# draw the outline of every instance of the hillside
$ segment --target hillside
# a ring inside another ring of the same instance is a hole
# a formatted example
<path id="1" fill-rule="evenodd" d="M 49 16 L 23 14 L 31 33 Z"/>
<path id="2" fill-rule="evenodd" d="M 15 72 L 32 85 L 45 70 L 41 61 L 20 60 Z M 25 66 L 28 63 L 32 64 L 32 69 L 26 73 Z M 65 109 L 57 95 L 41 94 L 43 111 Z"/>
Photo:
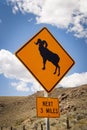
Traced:
<path id="1" fill-rule="evenodd" d="M 83 85 L 83 86 L 72 88 L 57 88 L 52 91 L 49 95 L 49 97 L 54 97 L 59 98 L 60 106 L 60 118 L 50 118 L 50 126 L 51 130 L 66 130 L 67 128 L 67 118 L 68 116 L 70 130 L 87 130 L 87 85 Z M 45 118 L 38 118 L 36 114 L 36 97 L 39 97 L 44 95 L 43 91 L 39 92 L 39 91 L 33 95 L 21 97 L 20 96 L 16 97 L 0 97 L 0 127 L 3 126 L 3 130 L 6 128 L 8 128 L 5 130 L 9 130 L 9 126 L 10 128 L 12 126 L 18 130 L 22 130 L 24 125 L 25 125 L 26 130 L 33 130 L 35 125 L 38 125 L 38 130 L 41 130 L 40 125 L 43 124 L 43 128 L 45 129 Z"/>

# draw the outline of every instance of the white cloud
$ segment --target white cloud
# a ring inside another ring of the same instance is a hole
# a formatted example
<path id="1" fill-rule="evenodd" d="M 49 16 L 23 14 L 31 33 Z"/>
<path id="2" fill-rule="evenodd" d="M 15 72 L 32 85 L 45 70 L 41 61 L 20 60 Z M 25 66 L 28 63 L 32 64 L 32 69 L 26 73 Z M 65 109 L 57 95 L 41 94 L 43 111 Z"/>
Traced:
<path id="1" fill-rule="evenodd" d="M 11 3 L 13 7 L 13 13 L 16 13 L 18 10 L 22 12 L 23 13 L 27 13 L 25 12 L 29 13 L 32 13 L 36 15 L 38 15 L 42 8 L 42 6 L 44 2 L 44 0 L 25 0 L 27 1 L 23 0 L 7 0 L 8 4 Z"/>
<path id="2" fill-rule="evenodd" d="M 23 13 L 31 13 L 35 15 L 38 24 L 41 23 L 45 23 L 53 25 L 58 27 L 59 28 L 64 28 L 69 32 L 73 32 L 75 36 L 80 38 L 81 37 L 87 38 L 87 5 L 87 0 L 56 0 L 25 0 L 6 0 L 13 5 L 13 12 L 16 13 L 17 11 L 21 11 Z"/>
<path id="3" fill-rule="evenodd" d="M 68 0 L 63 1 L 61 0 L 57 0 L 51 1 L 53 0 L 47 0 L 44 5 L 42 9 L 42 13 L 41 11 L 39 18 L 38 16 L 37 19 L 38 23 L 45 23 L 43 22 L 48 23 L 54 25 L 61 28 L 67 28 L 72 20 L 72 15 L 73 9 L 74 11 L 77 5 L 75 4 L 74 6 L 75 1 L 78 1 L 76 0 L 70 0 L 72 1 Z"/>
<path id="4" fill-rule="evenodd" d="M 26 82 L 20 81 L 18 82 L 13 82 L 12 81 L 11 86 L 16 87 L 16 90 L 20 91 L 27 92 L 29 91 L 29 87 L 28 87 Z"/>
<path id="5" fill-rule="evenodd" d="M 9 78 L 13 78 L 22 80 L 28 82 L 30 81 L 29 76 L 30 76 L 25 68 L 13 54 L 7 50 L 2 49 L 1 51 L 0 49 L 0 73 L 3 73 L 5 77 Z"/>
<path id="6" fill-rule="evenodd" d="M 12 53 L 7 50 L 2 49 L 1 51 L 0 49 L 0 74 L 2 74 L 7 78 L 12 79 L 16 79 L 15 81 L 11 83 L 11 86 L 15 87 L 17 91 L 23 91 L 28 92 L 26 91 L 34 92 L 44 89 L 41 86 L 36 80 L 28 71 L 21 63 L 16 57 L 16 56 L 12 54 Z M 60 86 L 67 87 L 75 87 L 80 85 L 87 84 L 87 72 L 83 72 L 85 73 L 75 73 L 69 76 L 63 78 L 59 84 Z"/>
<path id="7" fill-rule="evenodd" d="M 30 22 L 34 19 L 31 18 L 27 20 L 29 21 L 27 22 Z"/>
<path id="8" fill-rule="evenodd" d="M 75 73 L 69 76 L 63 78 L 60 83 L 59 85 L 63 87 L 75 87 L 85 84 L 87 84 L 87 72 L 83 72 L 85 73 Z"/>
<path id="9" fill-rule="evenodd" d="M 81 12 L 85 14 L 87 14 L 87 0 L 80 0 L 79 6 L 80 5 L 79 7 Z"/>
<path id="10" fill-rule="evenodd" d="M 29 84 L 32 83 L 32 88 L 34 92 L 34 87 L 36 83 L 36 88 L 39 88 L 39 84 L 36 82 L 32 76 L 28 71 L 16 57 L 16 56 L 12 54 L 12 53 L 7 50 L 2 49 L 1 51 L 0 49 L 0 74 L 2 74 L 7 78 L 11 79 L 15 79 L 19 81 L 20 82 L 15 83 L 15 82 L 10 84 L 13 86 L 15 86 L 15 88 L 19 91 L 29 91 L 30 89 L 28 87 Z"/>
<path id="11" fill-rule="evenodd" d="M 17 6 L 15 5 L 13 9 L 13 12 L 15 15 L 18 10 L 19 10 Z"/>

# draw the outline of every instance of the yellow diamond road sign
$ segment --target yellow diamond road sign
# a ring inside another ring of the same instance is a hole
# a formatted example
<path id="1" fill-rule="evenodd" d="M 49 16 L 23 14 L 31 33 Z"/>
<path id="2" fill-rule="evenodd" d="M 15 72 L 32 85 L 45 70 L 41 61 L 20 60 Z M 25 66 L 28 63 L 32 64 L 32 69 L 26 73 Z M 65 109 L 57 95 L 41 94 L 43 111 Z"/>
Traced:
<path id="1" fill-rule="evenodd" d="M 46 27 L 44 27 L 34 36 L 26 43 L 15 53 L 18 58 L 24 65 L 32 74 L 39 82 L 47 92 L 51 92 L 52 90 L 57 84 L 64 76 L 70 69 L 74 64 L 74 60 L 71 57 L 60 44 L 49 31 Z"/>

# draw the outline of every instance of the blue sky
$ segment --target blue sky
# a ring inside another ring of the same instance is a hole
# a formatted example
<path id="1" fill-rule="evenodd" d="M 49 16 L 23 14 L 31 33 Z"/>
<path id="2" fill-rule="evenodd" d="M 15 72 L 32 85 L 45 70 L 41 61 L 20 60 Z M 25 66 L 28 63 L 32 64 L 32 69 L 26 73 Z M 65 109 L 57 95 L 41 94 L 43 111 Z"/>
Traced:
<path id="1" fill-rule="evenodd" d="M 19 0 L 21 1 L 13 0 L 0 0 L 0 96 L 4 96 L 6 95 L 10 96 L 23 95 L 28 95 L 42 88 L 32 76 L 14 55 L 15 51 L 18 49 L 31 38 L 43 27 L 47 27 L 54 36 L 61 44 L 64 48 L 71 56 L 75 61 L 75 64 L 65 77 L 63 78 L 59 84 L 60 85 L 64 87 L 73 87 L 78 86 L 83 84 L 87 84 L 87 9 L 86 4 L 87 6 L 87 1 L 85 0 L 68 0 L 62 1 L 64 0 L 54 0 L 54 2 L 51 0 L 25 0 Z"/>

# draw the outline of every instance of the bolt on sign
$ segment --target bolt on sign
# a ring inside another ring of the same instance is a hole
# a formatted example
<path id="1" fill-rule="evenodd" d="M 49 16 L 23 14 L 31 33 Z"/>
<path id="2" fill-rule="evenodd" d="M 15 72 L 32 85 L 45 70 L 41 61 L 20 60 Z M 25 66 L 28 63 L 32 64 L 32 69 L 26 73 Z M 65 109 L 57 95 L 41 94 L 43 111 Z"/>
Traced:
<path id="1" fill-rule="evenodd" d="M 24 65 L 32 74 L 39 82 L 47 92 L 51 92 L 51 91 L 64 76 L 70 69 L 74 64 L 74 60 L 71 57 L 64 49 L 51 33 L 49 31 L 46 27 L 44 27 L 34 36 L 26 43 L 15 53 L 17 57 Z"/>
<path id="2" fill-rule="evenodd" d="M 37 115 L 39 117 L 41 117 L 46 118 L 44 117 L 51 118 L 55 118 L 60 117 L 59 105 L 59 101 L 58 98 L 54 98 L 42 97 L 37 97 L 36 101 Z"/>

